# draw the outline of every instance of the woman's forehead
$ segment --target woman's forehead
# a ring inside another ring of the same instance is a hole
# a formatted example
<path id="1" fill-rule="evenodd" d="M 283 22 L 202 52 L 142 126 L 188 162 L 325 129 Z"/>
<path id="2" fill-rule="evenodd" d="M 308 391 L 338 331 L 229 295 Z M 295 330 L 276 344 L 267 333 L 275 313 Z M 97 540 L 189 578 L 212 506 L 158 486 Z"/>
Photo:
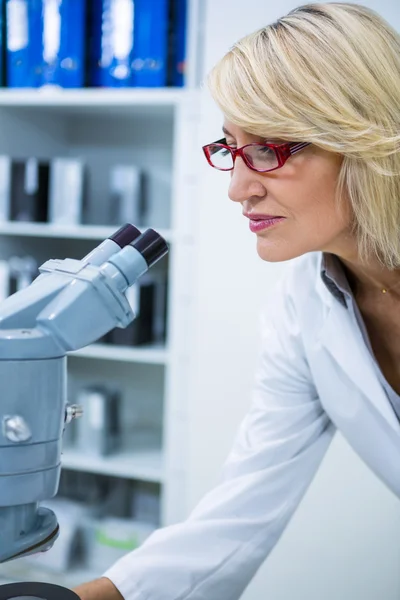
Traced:
<path id="1" fill-rule="evenodd" d="M 239 138 L 244 139 L 250 141 L 258 141 L 275 143 L 279 143 L 284 141 L 284 137 L 280 138 L 276 136 L 269 136 L 250 132 L 236 125 L 225 119 L 223 123 L 222 130 L 225 137 Z"/>
<path id="2" fill-rule="evenodd" d="M 262 136 L 252 133 L 251 133 L 245 130 L 239 126 L 234 124 L 227 120 L 224 120 L 222 128 L 222 130 L 225 135 L 229 135 L 235 137 L 241 136 L 252 137 L 257 138 L 255 137 L 260 137 Z"/>

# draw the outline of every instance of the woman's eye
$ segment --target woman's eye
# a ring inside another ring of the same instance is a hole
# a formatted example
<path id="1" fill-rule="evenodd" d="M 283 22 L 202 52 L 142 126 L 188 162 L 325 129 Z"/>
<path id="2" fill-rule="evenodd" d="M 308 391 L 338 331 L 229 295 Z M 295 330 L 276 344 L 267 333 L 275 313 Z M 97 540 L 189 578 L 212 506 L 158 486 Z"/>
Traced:
<path id="1" fill-rule="evenodd" d="M 271 148 L 267 147 L 259 147 L 258 150 L 259 153 L 264 154 L 269 154 L 273 152 L 273 150 Z"/>

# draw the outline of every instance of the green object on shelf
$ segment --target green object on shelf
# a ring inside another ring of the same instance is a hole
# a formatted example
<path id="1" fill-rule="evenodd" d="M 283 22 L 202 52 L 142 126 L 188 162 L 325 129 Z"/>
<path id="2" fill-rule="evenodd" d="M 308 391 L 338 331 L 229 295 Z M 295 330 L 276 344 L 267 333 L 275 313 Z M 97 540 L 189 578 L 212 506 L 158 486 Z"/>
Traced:
<path id="1" fill-rule="evenodd" d="M 137 536 L 133 536 L 125 540 L 120 540 L 112 538 L 107 535 L 103 532 L 97 530 L 95 536 L 98 543 L 102 545 L 126 551 L 136 550 L 139 546 L 139 542 Z"/>

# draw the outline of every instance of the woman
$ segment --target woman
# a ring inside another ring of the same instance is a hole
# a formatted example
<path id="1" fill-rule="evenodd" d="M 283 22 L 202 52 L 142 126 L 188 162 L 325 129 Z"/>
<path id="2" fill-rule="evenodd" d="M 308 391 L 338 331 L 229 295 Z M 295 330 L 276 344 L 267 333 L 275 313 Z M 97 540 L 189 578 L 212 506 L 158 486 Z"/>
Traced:
<path id="1" fill-rule="evenodd" d="M 375 13 L 358 5 L 336 3 L 304 6 L 238 42 L 212 71 L 209 81 L 212 94 L 225 115 L 224 138 L 203 148 L 207 159 L 213 167 L 230 171 L 229 197 L 241 205 L 257 238 L 257 252 L 266 262 L 295 259 L 264 313 L 263 345 L 251 409 L 241 427 L 233 449 L 225 465 L 222 483 L 205 497 L 185 523 L 156 532 L 141 549 L 118 562 L 101 579 L 76 589 L 82 599 L 171 600 L 232 600 L 238 598 L 277 541 L 304 494 L 318 468 L 336 429 L 340 431 L 357 453 L 396 495 L 400 496 L 400 263 L 400 114 L 399 107 L 400 67 L 400 37 Z"/>

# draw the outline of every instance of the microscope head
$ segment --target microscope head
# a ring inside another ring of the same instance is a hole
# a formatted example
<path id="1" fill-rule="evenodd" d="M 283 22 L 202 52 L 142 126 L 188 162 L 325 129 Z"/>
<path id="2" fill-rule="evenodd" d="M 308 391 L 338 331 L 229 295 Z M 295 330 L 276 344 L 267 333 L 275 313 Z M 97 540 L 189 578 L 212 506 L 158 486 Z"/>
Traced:
<path id="1" fill-rule="evenodd" d="M 126 327 L 135 318 L 125 293 L 150 267 L 168 252 L 167 244 L 158 233 L 150 229 L 142 233 L 131 225 L 126 225 L 80 261 L 69 259 L 47 261 L 40 269 L 40 275 L 29 287 L 16 293 L 0 305 L 0 505 L 0 562 L 50 549 L 60 532 L 54 512 L 40 506 L 40 502 L 54 497 L 58 490 L 61 467 L 62 434 L 69 420 L 80 413 L 79 408 L 67 406 L 67 353 L 93 343 L 115 327 Z"/>

